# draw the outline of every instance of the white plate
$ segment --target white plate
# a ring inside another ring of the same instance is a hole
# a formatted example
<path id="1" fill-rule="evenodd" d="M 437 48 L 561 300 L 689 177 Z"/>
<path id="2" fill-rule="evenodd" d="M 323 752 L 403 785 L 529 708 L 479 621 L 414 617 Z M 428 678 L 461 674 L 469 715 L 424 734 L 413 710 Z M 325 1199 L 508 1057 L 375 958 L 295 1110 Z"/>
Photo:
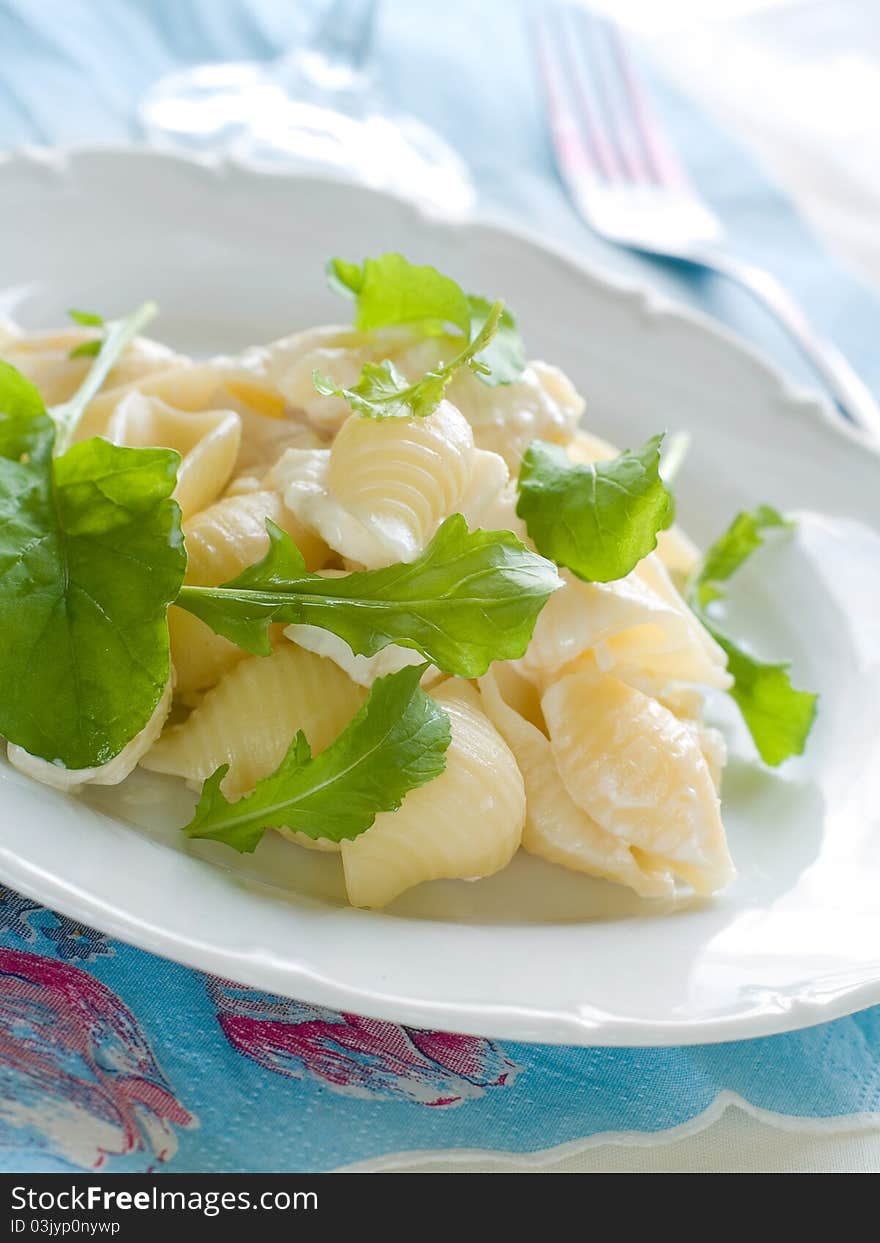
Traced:
<path id="1" fill-rule="evenodd" d="M 740 631 L 769 655 L 793 657 L 795 683 L 821 691 L 820 715 L 805 758 L 774 772 L 758 766 L 736 730 L 725 788 L 725 817 L 740 879 L 713 903 L 682 902 L 664 912 L 617 889 L 524 857 L 489 882 L 423 885 L 382 915 L 353 910 L 341 903 L 337 862 L 270 840 L 242 861 L 205 843 L 188 846 L 175 827 L 188 815 L 188 795 L 142 774 L 118 795 L 104 793 L 104 812 L 41 787 L 4 767 L 0 772 L 0 874 L 8 884 L 107 932 L 186 964 L 305 1000 L 416 1025 L 551 1042 L 642 1045 L 710 1041 L 763 1034 L 814 1023 L 880 1001 L 880 474 L 877 457 L 752 353 L 707 321 L 618 283 L 520 235 L 485 225 L 456 226 L 428 221 L 408 205 L 366 190 L 143 153 L 81 152 L 71 156 L 19 156 L 0 161 L 0 306 L 33 327 L 55 324 L 71 304 L 117 313 L 150 296 L 161 304 L 160 336 L 192 351 L 229 350 L 345 314 L 322 280 L 323 261 L 333 254 L 356 257 L 393 248 L 455 274 L 471 289 L 506 297 L 519 314 L 531 352 L 561 364 L 588 395 L 590 427 L 629 445 L 664 427 L 690 429 L 694 444 L 680 483 L 680 517 L 699 539 L 717 534 L 738 507 L 764 500 L 806 512 L 793 542 L 767 551 L 738 587 Z"/>

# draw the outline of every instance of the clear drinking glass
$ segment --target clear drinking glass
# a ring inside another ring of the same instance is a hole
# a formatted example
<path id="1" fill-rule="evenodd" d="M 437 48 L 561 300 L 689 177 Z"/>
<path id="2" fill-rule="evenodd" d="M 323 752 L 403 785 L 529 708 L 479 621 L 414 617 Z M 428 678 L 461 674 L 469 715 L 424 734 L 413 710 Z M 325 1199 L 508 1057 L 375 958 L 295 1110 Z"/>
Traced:
<path id="1" fill-rule="evenodd" d="M 273 61 L 202 64 L 171 74 L 154 85 L 141 101 L 140 115 L 147 138 L 156 146 L 198 153 L 221 153 L 257 164 L 316 171 L 395 192 L 445 215 L 462 216 L 471 208 L 475 195 L 466 165 L 442 137 L 412 116 L 390 112 L 384 103 L 374 73 L 373 43 L 378 0 L 332 0 L 308 44 Z"/>

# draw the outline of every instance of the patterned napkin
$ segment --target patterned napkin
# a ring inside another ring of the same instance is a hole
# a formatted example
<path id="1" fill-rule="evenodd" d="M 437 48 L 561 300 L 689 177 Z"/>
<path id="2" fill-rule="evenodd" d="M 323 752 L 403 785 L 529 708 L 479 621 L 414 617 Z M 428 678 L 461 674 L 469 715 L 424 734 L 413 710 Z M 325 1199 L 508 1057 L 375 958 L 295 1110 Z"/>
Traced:
<path id="1" fill-rule="evenodd" d="M 318 1171 L 411 1150 L 536 1151 L 600 1136 L 643 1139 L 707 1121 L 733 1101 L 764 1118 L 797 1127 L 880 1125 L 880 1009 L 787 1036 L 710 1047 L 628 1050 L 549 1048 L 420 1031 L 311 1007 L 189 971 L 107 938 L 12 892 L 0 890 L 0 1169 L 18 1172 L 100 1167 L 114 1171 Z M 571 210 L 553 169 L 522 10 L 502 0 L 445 0 L 440 17 L 434 0 L 386 0 L 378 53 L 391 100 L 445 132 L 472 166 L 485 211 L 519 221 L 721 317 L 796 375 L 810 379 L 783 336 L 735 290 L 677 269 L 622 255 L 590 236 Z M 301 32 L 306 7 L 240 0 L 0 0 L 0 144 L 137 140 L 133 109 L 139 93 L 160 74 L 191 61 L 273 56 Z M 666 87 L 660 100 L 693 175 L 727 222 L 740 252 L 777 271 L 879 391 L 877 297 L 831 265 L 786 200 L 740 151 Z"/>

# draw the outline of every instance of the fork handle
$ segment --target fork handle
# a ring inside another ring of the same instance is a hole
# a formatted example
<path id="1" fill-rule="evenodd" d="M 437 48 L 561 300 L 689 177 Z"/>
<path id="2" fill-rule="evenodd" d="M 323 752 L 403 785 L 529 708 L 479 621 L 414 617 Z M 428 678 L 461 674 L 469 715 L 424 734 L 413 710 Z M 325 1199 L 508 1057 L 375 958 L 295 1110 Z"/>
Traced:
<path id="1" fill-rule="evenodd" d="M 822 379 L 841 410 L 861 430 L 880 442 L 880 407 L 869 390 L 837 347 L 814 329 L 803 310 L 775 277 L 761 268 L 713 249 L 692 257 L 697 261 L 737 283 L 766 307 L 787 330 L 801 351 Z"/>

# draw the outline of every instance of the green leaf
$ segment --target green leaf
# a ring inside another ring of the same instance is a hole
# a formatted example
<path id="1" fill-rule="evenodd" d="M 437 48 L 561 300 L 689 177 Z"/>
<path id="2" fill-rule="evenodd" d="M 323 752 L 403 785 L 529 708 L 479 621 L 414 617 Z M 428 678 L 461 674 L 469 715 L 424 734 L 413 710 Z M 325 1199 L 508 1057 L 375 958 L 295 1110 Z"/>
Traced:
<path id="1" fill-rule="evenodd" d="M 171 450 L 123 448 L 101 439 L 86 440 L 53 459 L 56 428 L 35 388 L 12 367 L 0 363 L 0 635 L 0 734 L 34 755 L 76 769 L 101 765 L 114 757 L 148 723 L 170 676 L 166 610 L 182 582 L 185 560 L 178 505 L 171 499 L 179 456 Z"/>
<path id="2" fill-rule="evenodd" d="M 96 313 L 77 309 L 69 309 L 68 314 L 69 318 L 79 325 L 87 327 L 103 327 L 105 323 L 103 317 Z M 71 359 L 83 357 L 94 357 L 99 354 L 102 346 L 102 337 L 80 343 L 73 347 L 68 354 Z"/>
<path id="3" fill-rule="evenodd" d="M 523 343 L 518 332 L 513 314 L 505 307 L 500 316 L 497 329 L 489 345 L 477 355 L 477 361 L 482 362 L 489 372 L 479 374 L 486 385 L 494 386 L 508 384 L 516 380 L 527 366 Z M 476 295 L 469 295 L 468 299 L 471 315 L 471 337 L 478 337 L 493 306 L 488 300 Z"/>
<path id="4" fill-rule="evenodd" d="M 69 318 L 74 322 L 82 326 L 93 327 L 104 327 L 105 321 L 101 315 L 93 312 L 77 309 L 69 309 L 68 314 Z"/>
<path id="5" fill-rule="evenodd" d="M 724 596 L 720 584 L 727 581 L 740 567 L 764 542 L 763 531 L 775 529 L 791 529 L 792 524 L 771 507 L 763 505 L 752 511 L 743 511 L 738 514 L 728 529 L 709 549 L 697 571 L 691 586 L 698 607 L 702 609 L 715 600 Z"/>
<path id="6" fill-rule="evenodd" d="M 451 332 L 469 340 L 471 328 L 471 313 L 467 298 L 457 283 L 430 266 L 414 266 L 399 253 L 386 253 L 378 258 L 365 260 L 362 265 L 339 259 L 332 259 L 327 267 L 332 287 L 355 298 L 357 303 L 355 327 L 363 331 L 402 326 L 414 327 L 426 335 L 442 335 Z"/>
<path id="7" fill-rule="evenodd" d="M 793 688 L 788 672 L 788 663 L 764 663 L 743 649 L 718 628 L 708 611 L 711 605 L 724 597 L 724 586 L 752 553 L 763 545 L 765 531 L 791 528 L 793 524 L 768 505 L 738 514 L 728 529 L 709 550 L 692 578 L 688 593 L 691 606 L 728 656 L 728 668 L 735 682 L 729 693 L 738 706 L 762 759 L 769 765 L 776 766 L 791 756 L 802 754 L 816 715 L 818 695 Z"/>
<path id="8" fill-rule="evenodd" d="M 492 340 L 503 315 L 503 305 L 498 301 L 491 309 L 480 331 L 472 342 L 446 364 L 441 364 L 425 373 L 419 381 L 411 384 L 388 359 L 378 364 L 366 363 L 357 382 L 350 388 L 342 388 L 318 370 L 313 371 L 313 383 L 319 394 L 342 397 L 353 410 L 365 417 L 380 419 L 391 417 L 426 417 L 434 411 L 442 399 L 453 376 L 464 365 L 478 374 L 484 374 L 488 368 L 478 358 Z"/>
<path id="9" fill-rule="evenodd" d="M 276 772 L 260 781 L 250 794 L 231 804 L 219 789 L 228 767 L 223 765 L 205 783 L 193 820 L 184 828 L 188 836 L 220 841 L 242 853 L 254 850 L 267 827 L 284 827 L 337 842 L 355 837 L 369 829 L 378 813 L 397 810 L 408 791 L 425 784 L 445 770 L 445 754 L 451 739 L 450 722 L 440 705 L 421 690 L 418 683 L 425 667 L 416 665 L 377 680 L 361 709 L 337 738 L 323 752 L 313 757 L 306 737 L 299 731 Z"/>
<path id="10" fill-rule="evenodd" d="M 71 349 L 68 356 L 72 359 L 83 357 L 96 357 L 100 352 L 102 345 L 102 340 L 98 338 L 82 342 Z"/>
<path id="11" fill-rule="evenodd" d="M 64 452 L 71 444 L 76 427 L 86 408 L 97 394 L 129 343 L 158 312 L 155 303 L 147 302 L 126 318 L 108 323 L 104 338 L 99 342 L 88 342 L 88 346 L 98 345 L 95 361 L 78 390 L 70 400 L 53 407 L 51 413 L 57 428 L 55 450 L 56 456 Z"/>
<path id="12" fill-rule="evenodd" d="M 511 532 L 468 531 L 463 515 L 454 514 L 443 523 L 424 552 L 413 562 L 331 578 L 307 572 L 300 552 L 284 532 L 267 520 L 271 548 L 264 559 L 222 587 L 183 586 L 176 603 L 196 615 L 217 633 L 251 652 L 269 654 L 268 627 L 273 622 L 309 624 L 328 630 L 347 642 L 355 654 L 370 656 L 392 643 L 415 650 L 446 672 L 469 678 L 483 675 L 493 661 L 517 658 L 525 653 L 541 608 L 561 584 L 553 565 L 525 547 Z"/>
<path id="13" fill-rule="evenodd" d="M 622 578 L 656 547 L 657 532 L 671 524 L 674 512 L 672 498 L 659 475 L 660 451 L 663 435 L 654 436 L 635 452 L 625 451 L 612 460 L 585 465 L 573 464 L 562 446 L 534 440 L 524 454 L 519 475 L 517 514 L 525 520 L 527 529 L 539 552 L 587 581 L 606 582 Z"/>
<path id="14" fill-rule="evenodd" d="M 425 417 L 433 412 L 443 397 L 452 374 L 427 373 L 418 383 L 410 384 L 389 359 L 377 364 L 365 363 L 358 381 L 349 389 L 340 388 L 332 380 L 317 370 L 313 373 L 313 383 L 318 393 L 342 397 L 353 410 L 363 416 L 378 419 L 393 417 Z"/>
<path id="15" fill-rule="evenodd" d="M 787 663 L 772 664 L 759 661 L 736 644 L 704 619 L 704 623 L 728 656 L 728 668 L 735 681 L 729 693 L 738 706 L 763 761 L 770 766 L 777 766 L 789 757 L 802 754 L 816 715 L 818 698 L 816 694 L 792 688 Z"/>
<path id="16" fill-rule="evenodd" d="M 479 295 L 466 295 L 458 284 L 432 267 L 413 265 L 400 254 L 392 253 L 359 264 L 336 258 L 330 261 L 327 268 L 330 285 L 336 291 L 355 299 L 357 304 L 355 326 L 364 331 L 406 326 L 427 336 L 450 334 L 470 340 L 478 337 L 494 305 Z M 480 379 L 491 386 L 513 382 L 521 373 L 527 363 L 513 314 L 504 308 L 492 341 L 483 348 L 477 359 L 486 367 L 477 371 Z"/>

